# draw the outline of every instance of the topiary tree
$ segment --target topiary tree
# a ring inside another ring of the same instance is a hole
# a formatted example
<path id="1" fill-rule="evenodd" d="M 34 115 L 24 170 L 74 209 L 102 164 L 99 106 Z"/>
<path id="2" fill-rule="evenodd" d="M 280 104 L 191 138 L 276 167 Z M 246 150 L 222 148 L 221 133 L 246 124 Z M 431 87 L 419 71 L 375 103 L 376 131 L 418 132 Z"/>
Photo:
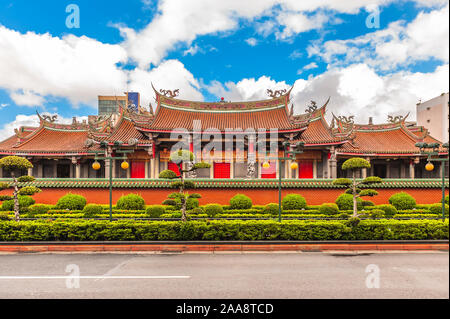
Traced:
<path id="1" fill-rule="evenodd" d="M 202 162 L 194 163 L 190 168 L 186 169 L 182 168 L 184 163 L 193 163 L 195 159 L 193 152 L 181 149 L 170 154 L 170 161 L 174 163 L 178 166 L 180 174 L 178 177 L 172 170 L 164 170 L 159 174 L 159 178 L 164 179 L 171 179 L 169 180 L 179 179 L 179 181 L 175 181 L 171 183 L 171 187 L 178 188 L 179 192 L 177 196 L 172 198 L 180 201 L 181 207 L 181 219 L 183 222 L 187 221 L 187 205 L 189 204 L 194 207 L 198 206 L 198 202 L 197 197 L 193 197 L 184 191 L 190 188 L 195 188 L 195 184 L 191 181 L 185 180 L 184 173 L 192 172 L 198 169 L 203 168 L 209 168 L 212 166 L 208 163 Z"/>
<path id="2" fill-rule="evenodd" d="M 360 181 L 356 181 L 356 171 L 366 168 L 370 168 L 371 166 L 369 162 L 365 159 L 356 157 L 346 160 L 342 165 L 342 170 L 351 170 L 352 175 L 352 179 L 344 178 L 340 178 L 333 181 L 333 185 L 342 185 L 350 187 L 346 191 L 347 194 L 351 194 L 353 197 L 353 213 L 352 217 L 357 219 L 358 215 L 358 199 L 361 197 L 368 196 L 372 197 L 378 195 L 378 192 L 372 189 L 360 189 L 361 186 L 366 186 L 379 183 L 382 183 L 382 179 L 378 177 L 374 176 L 367 177 Z"/>
<path id="3" fill-rule="evenodd" d="M 38 188 L 33 186 L 26 186 L 26 183 L 34 181 L 34 177 L 30 176 L 23 176 L 16 178 L 15 171 L 19 171 L 26 170 L 34 166 L 26 159 L 22 157 L 16 156 L 8 156 L 0 159 L 0 166 L 3 170 L 11 172 L 12 183 L 0 183 L 0 191 L 8 188 L 13 187 L 13 192 L 14 210 L 15 220 L 18 221 L 20 220 L 20 210 L 19 195 L 24 196 L 26 195 L 31 196 L 42 191 Z"/>

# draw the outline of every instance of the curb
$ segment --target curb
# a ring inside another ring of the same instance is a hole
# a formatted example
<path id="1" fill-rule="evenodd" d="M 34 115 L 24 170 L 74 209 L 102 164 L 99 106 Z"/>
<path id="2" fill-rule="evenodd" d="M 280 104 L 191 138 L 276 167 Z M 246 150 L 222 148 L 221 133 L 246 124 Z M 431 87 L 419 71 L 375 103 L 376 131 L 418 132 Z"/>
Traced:
<path id="1" fill-rule="evenodd" d="M 255 252 L 294 251 L 311 252 L 334 251 L 449 251 L 449 243 L 444 241 L 440 242 L 431 242 L 421 243 L 419 241 L 411 243 L 401 242 L 384 243 L 376 242 L 364 242 L 352 243 L 348 242 L 334 243 L 329 242 L 303 243 L 251 243 L 238 242 L 234 243 L 203 243 L 199 242 L 193 243 L 178 243 L 174 242 L 170 243 L 165 242 L 155 243 L 122 243 L 118 242 L 108 243 L 41 243 L 37 242 L 31 243 L 0 243 L 0 252 L 16 253 L 21 252 L 33 253 L 42 252 L 160 252 L 164 253 L 198 252 Z"/>

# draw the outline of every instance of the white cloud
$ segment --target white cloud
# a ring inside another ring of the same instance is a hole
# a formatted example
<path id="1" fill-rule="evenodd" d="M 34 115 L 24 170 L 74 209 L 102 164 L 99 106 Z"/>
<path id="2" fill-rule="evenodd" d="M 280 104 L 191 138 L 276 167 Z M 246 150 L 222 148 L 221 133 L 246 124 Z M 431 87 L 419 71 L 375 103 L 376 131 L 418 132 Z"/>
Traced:
<path id="1" fill-rule="evenodd" d="M 116 64 L 120 62 L 125 62 L 127 55 L 123 48 L 118 45 L 111 45 L 102 43 L 84 36 L 80 37 L 69 35 L 62 38 L 54 37 L 49 34 L 37 34 L 33 32 L 22 33 L 0 26 L 0 86 L 11 93 L 11 97 L 18 105 L 42 105 L 45 101 L 45 96 L 51 95 L 68 98 L 73 104 L 84 103 L 90 103 L 95 104 L 96 96 L 101 92 L 122 91 L 126 86 L 126 75 Z"/>
<path id="2" fill-rule="evenodd" d="M 255 38 L 249 38 L 245 40 L 246 43 L 251 46 L 256 46 L 258 42 Z"/>
<path id="3" fill-rule="evenodd" d="M 310 14 L 316 10 L 329 10 L 346 13 L 356 13 L 362 8 L 369 4 L 385 4 L 393 0 L 360 0 L 346 1 L 324 0 L 250 0 L 246 1 L 236 0 L 219 1 L 201 0 L 160 0 L 158 4 L 157 12 L 150 24 L 141 30 L 137 31 L 125 26 L 117 26 L 126 40 L 123 44 L 132 59 L 136 61 L 142 69 L 146 69 L 150 64 L 158 65 L 171 49 L 176 48 L 179 43 L 191 44 L 197 37 L 209 34 L 214 34 L 232 31 L 238 28 L 241 20 L 252 22 L 256 19 L 262 17 L 270 17 L 264 22 L 255 22 L 255 31 L 266 36 L 275 32 L 278 39 L 284 40 L 296 34 L 322 27 L 329 17 L 324 13 Z"/>
<path id="4" fill-rule="evenodd" d="M 39 119 L 37 115 L 28 115 L 20 114 L 16 116 L 15 120 L 4 125 L 0 130 L 0 142 L 14 134 L 14 129 L 19 128 L 22 126 L 33 127 L 39 127 Z M 52 113 L 54 114 L 44 112 L 42 115 L 58 115 L 57 122 L 59 123 L 68 124 L 72 123 L 72 118 L 67 118 L 61 117 L 56 113 Z M 77 117 L 77 121 L 80 122 L 89 119 L 85 116 Z"/>
<path id="5" fill-rule="evenodd" d="M 198 47 L 200 46 L 195 45 L 188 48 L 188 49 L 183 52 L 183 56 L 189 55 L 188 54 L 193 56 L 194 55 L 199 52 L 202 52 L 200 48 Z"/>
<path id="6" fill-rule="evenodd" d="M 318 67 L 317 63 L 313 62 L 310 63 L 306 65 L 302 67 L 304 68 L 299 69 L 297 72 L 297 74 L 300 74 L 304 72 L 302 71 L 318 68 Z"/>
<path id="7" fill-rule="evenodd" d="M 419 61 L 423 61 L 433 58 L 445 62 L 449 62 L 449 28 L 448 24 L 449 16 L 449 8 L 448 5 L 446 7 L 426 13 L 421 12 L 411 23 L 407 24 L 403 21 L 397 21 L 392 23 L 385 29 L 373 32 L 353 39 L 345 40 L 334 40 L 323 43 L 317 43 L 310 46 L 307 49 L 309 56 L 319 55 L 326 63 L 338 65 L 347 65 L 351 63 L 366 63 L 381 70 L 387 71 L 395 68 L 399 66 L 405 66 Z"/>
<path id="8" fill-rule="evenodd" d="M 154 98 L 153 89 L 150 87 L 152 82 L 157 90 L 163 89 L 167 89 L 171 90 L 178 89 L 180 90 L 179 98 L 197 100 L 203 100 L 203 96 L 200 92 L 200 85 L 191 72 L 189 72 L 179 60 L 168 60 L 163 62 L 157 67 L 149 71 L 138 68 L 129 72 L 129 86 L 130 90 L 141 92 L 141 106 L 148 106 L 149 101 L 154 105 Z"/>
<path id="9" fill-rule="evenodd" d="M 267 89 L 278 90 L 290 87 L 283 81 L 277 82 L 266 76 L 262 76 L 257 80 L 253 78 L 248 79 L 244 79 L 236 83 L 232 82 L 228 82 L 223 85 L 220 82 L 214 81 L 206 87 L 209 92 L 217 96 L 223 97 L 227 100 L 232 101 L 242 101 L 267 99 Z"/>
<path id="10" fill-rule="evenodd" d="M 415 106 L 419 99 L 426 100 L 449 91 L 449 81 L 448 76 L 449 68 L 448 64 L 437 68 L 434 72 L 426 73 L 414 73 L 403 71 L 384 76 L 378 75 L 373 68 L 365 64 L 356 64 L 343 68 L 333 68 L 322 74 L 312 77 L 307 80 L 299 79 L 294 83 L 294 87 L 291 93 L 291 100 L 296 114 L 303 114 L 307 105 L 313 100 L 320 105 L 331 97 L 327 115 L 330 121 L 331 111 L 338 115 L 355 115 L 357 122 L 367 123 L 369 116 L 380 123 L 385 123 L 388 114 L 404 115 L 411 111 L 410 119 L 415 120 Z M 218 82 L 212 82 L 207 88 L 209 92 L 218 96 L 223 96 L 227 100 L 238 101 L 267 99 L 266 89 L 281 89 L 290 87 L 284 81 L 277 82 L 264 75 L 258 79 L 244 79 L 236 83 L 229 82 L 224 85 Z"/>

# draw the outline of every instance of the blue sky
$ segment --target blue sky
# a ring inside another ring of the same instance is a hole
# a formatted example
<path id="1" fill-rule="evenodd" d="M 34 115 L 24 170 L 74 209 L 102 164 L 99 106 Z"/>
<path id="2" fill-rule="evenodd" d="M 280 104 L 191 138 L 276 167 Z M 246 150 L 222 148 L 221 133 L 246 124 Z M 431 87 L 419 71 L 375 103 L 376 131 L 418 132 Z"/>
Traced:
<path id="1" fill-rule="evenodd" d="M 319 104 L 331 95 L 330 110 L 339 115 L 356 115 L 358 122 L 365 122 L 370 115 L 382 123 L 389 114 L 403 114 L 412 110 L 419 99 L 426 100 L 448 90 L 448 0 L 391 1 L 387 0 L 321 1 L 269 0 L 250 1 L 178 0 L 130 0 L 12 1 L 0 0 L 0 139 L 10 135 L 16 126 L 37 124 L 35 110 L 57 114 L 62 121 L 69 121 L 73 115 L 81 117 L 96 113 L 96 96 L 120 94 L 128 89 L 140 92 L 143 107 L 154 101 L 150 81 L 159 89 L 180 89 L 180 98 L 199 100 L 250 100 L 266 98 L 266 89 L 294 87 L 291 101 L 297 113 L 302 113 L 310 100 L 316 100 Z M 66 7 L 73 3 L 79 7 L 80 28 L 68 28 Z M 368 17 L 373 22 L 380 21 L 371 26 L 367 24 Z"/>

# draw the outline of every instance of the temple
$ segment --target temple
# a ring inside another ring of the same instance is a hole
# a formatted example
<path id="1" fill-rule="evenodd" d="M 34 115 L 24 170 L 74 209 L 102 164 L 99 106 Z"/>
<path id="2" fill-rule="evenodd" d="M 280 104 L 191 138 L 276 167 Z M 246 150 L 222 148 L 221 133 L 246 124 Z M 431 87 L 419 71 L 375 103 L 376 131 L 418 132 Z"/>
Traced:
<path id="1" fill-rule="evenodd" d="M 156 104 L 155 111 L 150 104 L 150 109 L 118 107 L 118 113 L 100 116 L 90 116 L 88 121 L 78 122 L 75 117 L 72 124 L 58 124 L 55 117 L 38 115 L 41 124 L 37 127 L 20 127 L 15 130 L 15 134 L 0 143 L 0 157 L 11 155 L 25 156 L 35 166 L 27 173 L 39 178 L 109 178 L 109 161 L 102 162 L 101 170 L 94 170 L 92 166 L 96 151 L 108 156 L 117 156 L 117 150 L 134 150 L 128 154 L 129 169 L 123 170 L 120 166 L 121 160 L 113 160 L 112 165 L 112 178 L 157 178 L 161 170 L 172 169 L 178 173 L 177 166 L 169 161 L 171 147 L 180 140 L 170 135 L 179 130 L 193 134 L 215 134 L 221 137 L 220 143 L 224 144 L 230 130 L 254 131 L 268 135 L 276 128 L 279 155 L 283 155 L 282 142 L 304 142 L 304 152 L 297 155 L 298 168 L 292 169 L 290 163 L 269 159 L 270 167 L 264 166 L 265 156 L 249 157 L 255 147 L 252 141 L 245 137 L 243 145 L 221 151 L 206 159 L 212 164 L 210 168 L 201 169 L 186 177 L 192 178 L 223 179 L 255 179 L 278 178 L 280 164 L 283 179 L 329 179 L 346 176 L 346 172 L 340 169 L 342 162 L 351 157 L 363 157 L 372 164 L 370 169 L 362 170 L 359 177 L 374 175 L 384 178 L 440 178 L 440 168 L 430 172 L 425 170 L 426 159 L 415 145 L 419 142 L 436 143 L 447 142 L 434 139 L 425 128 L 406 121 L 407 116 L 390 117 L 387 124 L 355 124 L 352 117 L 333 115 L 330 125 L 324 117 L 329 100 L 318 106 L 313 100 L 303 114 L 295 115 L 290 100 L 290 90 L 268 91 L 270 99 L 247 102 L 198 102 L 176 99 L 177 91 L 155 90 Z M 9 172 L 0 170 L 0 177 L 9 177 Z M 447 149 L 440 149 L 440 156 L 448 156 Z M 210 142 L 202 136 L 201 146 Z M 243 154 L 243 158 L 237 160 L 238 151 Z M 196 154 L 197 159 L 204 156 Z"/>

